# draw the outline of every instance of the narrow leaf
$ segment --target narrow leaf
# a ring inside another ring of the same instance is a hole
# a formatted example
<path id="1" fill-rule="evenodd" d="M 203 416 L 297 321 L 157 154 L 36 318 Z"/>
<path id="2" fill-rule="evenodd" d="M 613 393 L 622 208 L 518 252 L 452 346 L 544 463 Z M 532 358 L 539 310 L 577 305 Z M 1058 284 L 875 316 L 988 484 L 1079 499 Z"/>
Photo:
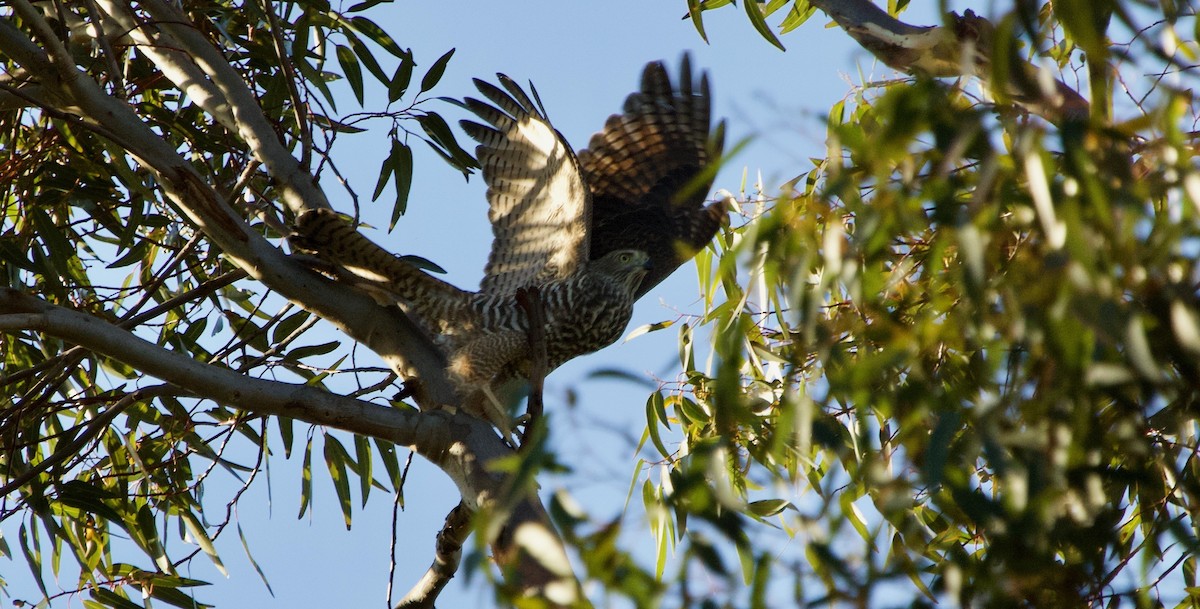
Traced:
<path id="1" fill-rule="evenodd" d="M 443 75 L 449 61 L 455 52 L 455 48 L 452 48 L 436 60 L 423 77 L 421 83 L 421 92 L 425 92 L 431 90 L 439 82 Z"/>
<path id="2" fill-rule="evenodd" d="M 760 35 L 773 45 L 782 51 L 787 51 L 781 43 L 772 31 L 770 27 L 766 22 L 758 3 L 752 0 L 747 0 L 742 3 L 751 22 Z"/>
<path id="3" fill-rule="evenodd" d="M 359 104 L 363 106 L 364 100 L 364 88 L 361 67 L 353 51 L 348 47 L 341 45 L 336 45 L 336 56 L 345 76 L 349 82 L 356 98 Z"/>
<path id="4" fill-rule="evenodd" d="M 373 479 L 373 460 L 371 447 L 368 439 L 362 436 L 355 435 L 354 439 L 356 451 L 356 460 L 359 466 L 358 471 L 360 482 L 360 487 L 362 506 L 365 507 L 370 492 Z"/>
<path id="5" fill-rule="evenodd" d="M 395 176 L 394 187 L 396 197 L 393 207 L 391 219 L 388 230 L 393 230 L 399 217 L 405 213 L 413 179 L 413 157 L 411 149 L 405 144 L 393 138 L 391 151 L 392 167 Z"/>
<path id="6" fill-rule="evenodd" d="M 222 575 L 229 578 L 229 575 L 223 564 L 211 539 L 195 515 L 190 511 L 184 511 L 180 515 L 188 532 L 201 548 L 204 553 L 208 556 L 213 564 Z"/>
<path id="7" fill-rule="evenodd" d="M 248 559 L 271 596 L 274 597 L 273 590 L 264 572 L 253 557 L 247 541 L 239 521 L 236 526 L 239 537 L 245 553 Z"/>
<path id="8" fill-rule="evenodd" d="M 389 83 L 388 92 L 388 102 L 392 103 L 402 98 L 410 85 L 413 73 L 414 63 L 410 60 L 402 60 L 398 66 Z"/>
<path id="9" fill-rule="evenodd" d="M 334 437 L 327 434 L 324 437 L 324 455 L 326 464 L 335 488 L 342 511 L 347 530 L 351 528 L 351 501 L 347 468 L 348 454 L 340 442 Z"/>

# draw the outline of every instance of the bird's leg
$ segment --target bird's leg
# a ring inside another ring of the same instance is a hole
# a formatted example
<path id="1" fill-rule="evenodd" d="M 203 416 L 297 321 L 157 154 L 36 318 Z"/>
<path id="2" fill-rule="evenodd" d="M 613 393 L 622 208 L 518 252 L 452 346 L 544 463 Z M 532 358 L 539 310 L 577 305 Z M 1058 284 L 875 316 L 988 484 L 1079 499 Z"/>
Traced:
<path id="1" fill-rule="evenodd" d="M 484 335 L 464 345 L 453 354 L 448 369 L 453 380 L 462 387 L 464 396 L 478 392 L 483 398 L 467 402 L 478 411 L 472 413 L 490 422 L 502 432 L 506 440 L 511 440 L 513 425 L 510 414 L 492 390 L 491 386 L 506 365 L 522 355 L 527 347 L 524 332 L 512 331 L 504 331 Z"/>
<path id="2" fill-rule="evenodd" d="M 548 366 L 545 339 L 545 323 L 543 306 L 540 291 L 536 285 L 519 289 L 516 293 L 516 300 L 525 312 L 529 321 L 528 335 L 530 370 L 529 380 L 530 384 L 530 393 L 527 403 L 527 415 L 521 439 L 523 447 L 530 437 L 534 426 L 543 413 L 544 408 L 543 395 L 545 378 Z"/>
<path id="3" fill-rule="evenodd" d="M 479 388 L 486 399 L 483 405 L 485 410 L 484 417 L 496 426 L 501 433 L 501 437 L 514 449 L 518 447 L 513 429 L 513 422 L 508 412 L 489 386 L 484 385 Z"/>

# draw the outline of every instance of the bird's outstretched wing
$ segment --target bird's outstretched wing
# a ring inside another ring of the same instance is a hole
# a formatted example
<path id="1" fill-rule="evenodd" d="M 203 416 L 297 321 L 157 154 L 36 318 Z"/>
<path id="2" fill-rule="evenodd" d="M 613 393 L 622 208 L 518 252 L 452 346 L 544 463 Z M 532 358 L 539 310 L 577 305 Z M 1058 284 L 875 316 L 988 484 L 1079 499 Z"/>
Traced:
<path id="1" fill-rule="evenodd" d="M 694 80 L 688 55 L 683 56 L 678 85 L 674 88 L 663 62 L 649 63 L 643 71 L 640 90 L 627 97 L 622 113 L 609 117 L 603 130 L 592 137 L 587 148 L 578 155 L 584 178 L 592 194 L 592 222 L 590 232 L 590 257 L 595 260 L 616 249 L 638 248 L 650 254 L 652 268 L 636 292 L 639 298 L 704 247 L 724 222 L 729 209 L 725 202 L 704 205 L 716 171 L 708 170 L 722 152 L 725 123 L 711 126 L 711 98 L 707 76 L 701 73 L 698 84 Z"/>
<path id="2" fill-rule="evenodd" d="M 477 79 L 475 85 L 489 103 L 470 98 L 465 100 L 466 106 L 488 125 L 462 120 L 464 132 L 480 143 L 475 152 L 488 190 L 489 212 L 494 238 L 480 291 L 492 294 L 513 294 L 520 288 L 570 276 L 577 272 L 588 260 L 587 230 L 590 223 L 590 197 L 573 151 L 525 92 L 507 76 L 496 75 L 504 89 Z"/>

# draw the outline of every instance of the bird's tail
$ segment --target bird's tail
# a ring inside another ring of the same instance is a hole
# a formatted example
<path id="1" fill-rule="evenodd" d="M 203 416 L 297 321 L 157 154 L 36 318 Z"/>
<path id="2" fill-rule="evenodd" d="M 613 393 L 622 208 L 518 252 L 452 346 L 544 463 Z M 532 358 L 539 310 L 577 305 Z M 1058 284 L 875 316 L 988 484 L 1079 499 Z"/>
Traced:
<path id="1" fill-rule="evenodd" d="M 357 232 L 352 225 L 330 209 L 314 209 L 303 212 L 296 220 L 296 232 L 288 238 L 293 248 L 310 252 L 345 271 L 352 283 L 369 291 L 378 298 L 380 294 L 390 295 L 429 322 L 435 323 L 449 319 L 465 303 L 471 294 L 435 278 L 397 257 Z"/>

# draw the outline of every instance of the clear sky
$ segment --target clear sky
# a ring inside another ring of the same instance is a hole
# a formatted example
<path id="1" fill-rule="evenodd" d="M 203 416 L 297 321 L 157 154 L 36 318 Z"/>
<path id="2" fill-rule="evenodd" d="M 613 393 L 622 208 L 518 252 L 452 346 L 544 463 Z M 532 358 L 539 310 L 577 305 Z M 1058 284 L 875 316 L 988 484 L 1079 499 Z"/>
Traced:
<path id="1" fill-rule="evenodd" d="M 518 2 L 398 2 L 380 5 L 368 14 L 422 62 L 417 75 L 451 46 L 458 49 L 434 95 L 457 97 L 474 94 L 471 77 L 489 78 L 499 70 L 522 82 L 533 80 L 554 124 L 579 149 L 636 87 L 644 63 L 667 58 L 675 75 L 681 53 L 690 49 L 694 66 L 709 70 L 715 100 L 714 115 L 729 120 L 728 144 L 751 135 L 755 141 L 719 175 L 715 186 L 738 194 L 746 170 L 752 183 L 760 171 L 768 190 L 812 166 L 807 158 L 824 156 L 824 112 L 849 91 L 852 82 L 893 76 L 820 15 L 783 39 L 787 53 L 772 47 L 753 30 L 740 8 L 728 7 L 707 16 L 708 46 L 685 19 L 684 0 L 540 1 Z M 215 584 L 197 592 L 198 599 L 222 607 L 383 607 L 386 590 L 392 520 L 391 498 L 377 490 L 348 533 L 318 451 L 314 458 L 315 506 L 299 521 L 299 457 L 271 459 L 269 481 L 260 479 L 238 504 L 237 517 L 250 548 L 275 590 L 272 598 L 246 560 L 235 530 L 227 531 L 217 544 L 231 576 L 227 580 L 199 556 L 186 574 Z M 565 487 L 583 499 L 596 517 L 609 518 L 620 512 L 634 469 L 634 445 L 644 425 L 645 388 L 614 381 L 583 381 L 589 370 L 617 366 L 642 375 L 675 375 L 675 332 L 668 331 L 640 337 L 568 364 L 549 377 L 546 403 L 553 415 L 552 442 L 577 476 L 546 481 L 544 491 Z M 448 269 L 448 280 L 467 289 L 477 287 L 490 242 L 483 182 L 476 176 L 468 182 L 415 141 L 416 167 L 408 213 L 391 235 L 371 235 L 398 253 L 422 255 Z M 418 459 L 408 476 L 406 510 L 399 515 L 395 598 L 401 597 L 432 560 L 433 536 L 458 497 L 444 474 Z M 382 121 L 376 133 L 341 138 L 334 157 L 366 205 L 387 145 Z M 640 302 L 632 327 L 699 311 L 694 270 L 687 265 Z M 489 593 L 459 579 L 450 584 L 439 607 L 491 606 Z M 0 566 L 15 598 L 38 599 L 20 558 Z M 383 227 L 391 204 L 384 200 L 366 216 Z M 349 210 L 349 201 L 335 185 L 325 184 L 337 207 Z M 446 104 L 437 109 L 456 127 L 464 112 Z M 632 532 L 644 518 L 636 500 L 628 513 Z M 347 89 L 338 109 L 343 113 L 358 111 Z M 579 389 L 577 407 L 565 407 L 567 388 Z M 381 110 L 385 101 L 375 94 L 365 110 Z M 231 492 L 214 483 L 207 493 L 225 498 Z M 55 606 L 82 607 L 79 598 L 60 601 Z M 178 549 L 179 540 L 171 532 L 167 542 Z M 790 550 L 802 553 L 800 542 L 793 541 Z"/>

